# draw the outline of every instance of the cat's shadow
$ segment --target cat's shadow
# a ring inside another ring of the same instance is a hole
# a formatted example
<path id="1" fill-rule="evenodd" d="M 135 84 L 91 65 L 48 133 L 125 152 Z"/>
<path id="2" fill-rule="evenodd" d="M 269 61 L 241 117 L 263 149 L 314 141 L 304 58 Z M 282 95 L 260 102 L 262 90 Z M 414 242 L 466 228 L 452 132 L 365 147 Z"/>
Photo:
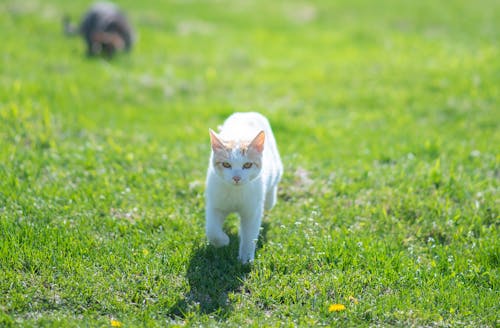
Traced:
<path id="1" fill-rule="evenodd" d="M 189 263 L 186 275 L 189 285 L 189 290 L 170 309 L 168 314 L 172 317 L 186 318 L 191 313 L 211 314 L 221 318 L 227 317 L 232 310 L 232 304 L 229 296 L 233 293 L 242 292 L 244 282 L 246 278 L 251 271 L 251 265 L 242 265 L 237 258 L 239 241 L 237 234 L 229 234 L 230 240 L 230 244 L 226 247 L 218 248 L 205 244 L 197 247 L 193 251 Z M 258 249 L 266 239 L 267 224 L 265 222 L 259 238 Z"/>

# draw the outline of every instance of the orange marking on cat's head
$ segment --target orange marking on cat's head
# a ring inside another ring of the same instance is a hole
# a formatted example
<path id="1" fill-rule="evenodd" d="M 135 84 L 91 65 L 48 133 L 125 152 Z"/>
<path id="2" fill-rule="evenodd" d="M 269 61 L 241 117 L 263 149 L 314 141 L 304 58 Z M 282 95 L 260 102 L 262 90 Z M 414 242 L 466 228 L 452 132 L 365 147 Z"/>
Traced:
<path id="1" fill-rule="evenodd" d="M 222 152 L 226 154 L 236 150 L 240 151 L 243 156 L 248 155 L 249 152 L 253 151 L 260 155 L 263 152 L 265 139 L 265 135 L 264 131 L 260 131 L 254 139 L 250 141 L 223 140 L 213 131 L 214 130 L 209 129 L 210 137 L 211 141 L 211 145 L 214 152 Z"/>

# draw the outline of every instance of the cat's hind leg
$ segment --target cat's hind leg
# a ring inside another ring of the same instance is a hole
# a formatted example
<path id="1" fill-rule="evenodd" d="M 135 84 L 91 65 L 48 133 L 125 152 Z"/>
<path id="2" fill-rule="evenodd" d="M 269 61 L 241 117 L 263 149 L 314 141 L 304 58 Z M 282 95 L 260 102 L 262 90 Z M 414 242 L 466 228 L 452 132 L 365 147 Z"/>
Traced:
<path id="1" fill-rule="evenodd" d="M 277 186 L 272 187 L 274 188 L 269 189 L 266 193 L 264 207 L 265 210 L 269 210 L 273 208 L 276 203 L 277 195 Z"/>
<path id="2" fill-rule="evenodd" d="M 230 240 L 227 234 L 222 229 L 224 221 L 226 215 L 220 211 L 215 209 L 210 208 L 206 208 L 206 234 L 209 241 L 212 246 L 216 247 L 220 247 L 229 245 Z"/>

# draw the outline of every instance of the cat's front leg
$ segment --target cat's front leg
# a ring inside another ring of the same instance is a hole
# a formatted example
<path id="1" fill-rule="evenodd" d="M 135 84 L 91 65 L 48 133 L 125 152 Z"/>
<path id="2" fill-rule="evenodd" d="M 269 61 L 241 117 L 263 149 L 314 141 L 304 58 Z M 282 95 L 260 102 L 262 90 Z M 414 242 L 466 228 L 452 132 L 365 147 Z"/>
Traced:
<path id="1" fill-rule="evenodd" d="M 258 240 L 261 222 L 263 211 L 259 207 L 259 209 L 250 214 L 242 213 L 240 215 L 240 237 L 239 254 L 238 258 L 243 264 L 253 262 L 255 254 L 256 245 Z"/>
<path id="2" fill-rule="evenodd" d="M 227 234 L 222 229 L 224 221 L 226 214 L 219 210 L 207 206 L 206 211 L 206 234 L 209 241 L 212 246 L 219 247 L 226 246 L 229 244 L 230 240 Z"/>

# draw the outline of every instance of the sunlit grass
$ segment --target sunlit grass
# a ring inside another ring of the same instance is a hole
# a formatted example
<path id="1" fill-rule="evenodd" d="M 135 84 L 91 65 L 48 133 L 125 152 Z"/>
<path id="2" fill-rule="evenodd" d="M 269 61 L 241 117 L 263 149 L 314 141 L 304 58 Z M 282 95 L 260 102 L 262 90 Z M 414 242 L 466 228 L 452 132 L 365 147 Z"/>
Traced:
<path id="1" fill-rule="evenodd" d="M 121 2 L 137 28 L 139 39 L 132 53 L 110 61 L 85 58 L 83 41 L 63 37 L 60 18 L 67 12 L 76 19 L 86 7 L 83 2 L 4 1 L 0 6 L 2 50 L 0 65 L 0 326 L 163 326 L 173 324 L 231 326 L 322 325 L 369 326 L 497 326 L 499 308 L 499 125 L 499 5 L 493 1 L 410 2 L 328 1 L 301 2 L 233 1 Z M 209 152 L 208 128 L 215 128 L 233 111 L 258 110 L 270 118 L 285 167 L 277 208 L 266 214 L 254 266 L 246 267 L 237 263 L 237 218 L 231 217 L 226 224 L 232 244 L 220 250 L 206 245 L 204 233 L 204 181 Z"/>

